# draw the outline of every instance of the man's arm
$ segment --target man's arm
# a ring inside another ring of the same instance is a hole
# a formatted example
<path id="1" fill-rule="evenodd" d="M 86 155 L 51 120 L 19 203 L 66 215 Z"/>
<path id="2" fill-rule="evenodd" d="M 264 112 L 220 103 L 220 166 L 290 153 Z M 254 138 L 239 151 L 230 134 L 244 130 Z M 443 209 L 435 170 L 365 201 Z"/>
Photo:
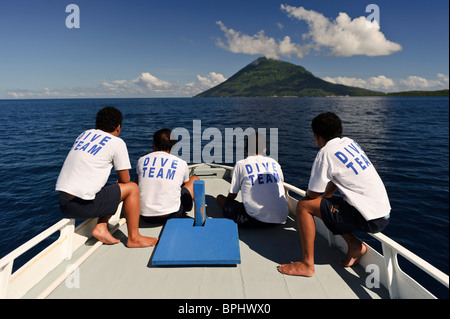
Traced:
<path id="1" fill-rule="evenodd" d="M 118 177 L 118 183 L 126 183 L 130 182 L 130 179 L 129 170 L 119 170 L 121 171 L 117 171 Z"/>
<path id="2" fill-rule="evenodd" d="M 327 186 L 323 195 L 324 198 L 328 198 L 332 197 L 336 190 L 337 190 L 337 186 L 332 182 L 330 181 L 327 185 Z"/>
<path id="3" fill-rule="evenodd" d="M 306 192 L 305 200 L 306 199 L 315 199 L 322 195 L 324 198 L 328 198 L 332 196 L 335 192 L 337 190 L 337 186 L 332 182 L 330 180 L 327 185 L 325 190 L 323 194 L 315 192 L 312 191 L 308 189 Z"/>
<path id="4" fill-rule="evenodd" d="M 232 200 L 234 200 L 237 196 L 237 194 L 232 193 L 228 193 L 227 199 Z"/>
<path id="5" fill-rule="evenodd" d="M 306 197 L 305 195 L 304 199 L 309 200 L 315 199 L 319 197 L 320 195 L 321 197 L 321 193 L 314 192 L 308 189 L 306 192 Z"/>

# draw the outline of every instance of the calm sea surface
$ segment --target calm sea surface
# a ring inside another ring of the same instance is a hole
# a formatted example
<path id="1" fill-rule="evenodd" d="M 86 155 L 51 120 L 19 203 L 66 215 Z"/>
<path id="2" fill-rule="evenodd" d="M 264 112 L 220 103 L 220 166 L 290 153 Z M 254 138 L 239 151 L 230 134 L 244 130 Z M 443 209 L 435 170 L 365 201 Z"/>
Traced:
<path id="1" fill-rule="evenodd" d="M 311 119 L 325 110 L 337 113 L 343 121 L 344 135 L 355 139 L 364 149 L 385 183 L 391 202 L 391 222 L 384 233 L 446 273 L 449 274 L 449 97 L 369 97 L 355 98 L 286 98 L 124 99 L 0 100 L 0 117 L 3 123 L 0 127 L 0 167 L 3 173 L 0 188 L 0 258 L 63 218 L 58 206 L 58 196 L 54 189 L 61 166 L 76 137 L 84 130 L 94 127 L 96 112 L 105 105 L 114 105 L 122 111 L 124 119 L 121 137 L 127 144 L 134 175 L 135 166 L 139 157 L 151 151 L 152 135 L 156 130 L 164 127 L 175 128 L 187 128 L 193 140 L 193 120 L 201 120 L 201 132 L 210 127 L 218 128 L 225 137 L 225 128 L 266 128 L 269 140 L 269 128 L 278 128 L 278 159 L 283 169 L 286 182 L 303 189 L 307 188 L 311 166 L 317 152 L 310 126 Z M 206 136 L 203 146 L 214 139 Z"/>

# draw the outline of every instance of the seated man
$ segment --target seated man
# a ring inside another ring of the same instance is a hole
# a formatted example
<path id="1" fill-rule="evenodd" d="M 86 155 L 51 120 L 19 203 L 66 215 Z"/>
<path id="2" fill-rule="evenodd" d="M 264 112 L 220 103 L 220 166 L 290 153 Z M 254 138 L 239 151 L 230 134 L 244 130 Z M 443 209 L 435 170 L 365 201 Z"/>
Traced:
<path id="1" fill-rule="evenodd" d="M 313 276 L 315 271 L 314 266 L 314 254 L 315 224 L 313 216 L 321 218 L 326 226 L 336 235 L 342 235 L 348 246 L 346 259 L 340 263 L 344 266 L 352 266 L 366 253 L 367 247 L 352 233 L 356 231 L 375 233 L 381 231 L 387 226 L 391 209 L 387 193 L 382 181 L 368 157 L 356 142 L 346 137 L 342 137 L 342 122 L 336 114 L 328 112 L 319 115 L 312 120 L 312 128 L 316 144 L 320 149 L 313 164 L 306 197 L 299 201 L 297 207 L 298 229 L 302 246 L 302 260 L 294 263 L 279 266 L 278 270 L 282 273 L 290 275 Z M 333 195 L 338 188 L 343 197 Z"/>
<path id="2" fill-rule="evenodd" d="M 189 177 L 189 171 L 187 163 L 183 160 L 171 154 L 170 151 L 174 143 L 170 138 L 171 133 L 171 129 L 161 129 L 154 134 L 153 139 L 153 152 L 146 155 L 140 158 L 136 168 L 138 183 L 140 191 L 141 213 L 142 218 L 147 222 L 159 223 L 171 218 L 186 217 L 186 212 L 192 209 L 194 196 L 193 185 L 194 181 L 200 179 L 196 176 Z"/>
<path id="3" fill-rule="evenodd" d="M 262 155 L 265 151 L 265 137 L 259 134 L 249 135 L 246 143 L 245 150 L 250 156 L 237 162 L 233 170 L 232 179 L 230 189 L 227 197 L 220 195 L 215 199 L 217 203 L 223 211 L 224 217 L 234 220 L 239 226 L 250 227 L 278 224 L 285 222 L 288 214 L 289 213 L 283 185 L 284 178 L 280 165 L 274 159 Z M 239 190 L 242 190 L 242 203 L 235 200 Z"/>
<path id="4" fill-rule="evenodd" d="M 127 223 L 128 233 L 127 246 L 131 248 L 152 246 L 156 244 L 157 238 L 141 236 L 138 228 L 139 224 L 139 190 L 137 185 L 130 181 L 129 169 L 131 168 L 126 143 L 119 137 L 123 118 L 122 113 L 114 107 L 105 107 L 98 112 L 96 118 L 96 129 L 87 130 L 80 134 L 73 145 L 64 163 L 56 183 L 56 190 L 60 192 L 60 207 L 65 217 L 84 219 L 99 217 L 98 222 L 93 231 L 93 236 L 105 244 L 115 244 L 119 242 L 107 229 L 107 222 L 116 211 L 120 202 L 124 202 L 123 209 Z M 106 186 L 112 166 L 118 172 L 118 183 Z"/>

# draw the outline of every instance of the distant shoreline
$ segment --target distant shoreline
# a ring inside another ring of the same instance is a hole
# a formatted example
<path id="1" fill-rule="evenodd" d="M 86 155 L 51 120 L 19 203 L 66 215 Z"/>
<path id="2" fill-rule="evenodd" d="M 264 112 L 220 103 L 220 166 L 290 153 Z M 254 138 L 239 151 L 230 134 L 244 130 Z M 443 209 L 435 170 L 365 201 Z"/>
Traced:
<path id="1" fill-rule="evenodd" d="M 446 90 L 426 91 L 408 91 L 398 92 L 386 93 L 387 96 L 449 96 L 449 91 L 447 88 Z"/>
<path id="2" fill-rule="evenodd" d="M 283 98 L 314 97 L 319 97 L 323 98 L 324 97 L 328 98 L 345 97 L 449 97 L 449 89 L 444 90 L 426 91 L 413 90 L 415 91 L 406 91 L 386 93 L 381 92 L 377 94 L 357 95 L 358 94 L 350 95 L 338 95 L 316 96 L 293 96 L 291 95 L 287 96 L 279 95 L 281 96 L 274 95 L 276 96 L 217 96 L 213 98 L 235 98 L 233 97 L 240 98 Z M 209 96 L 198 96 L 198 95 L 193 98 L 204 98 Z"/>
<path id="3" fill-rule="evenodd" d="M 318 97 L 322 98 L 327 97 L 325 98 L 360 97 L 449 97 L 449 91 L 447 88 L 446 90 L 426 91 L 409 91 L 397 92 L 385 93 L 366 95 L 340 95 L 318 96 L 233 96 L 213 97 L 216 98 L 293 98 L 306 97 L 311 98 Z M 200 98 L 204 98 L 206 97 L 195 96 L 190 97 L 70 97 L 38 98 L 24 98 L 20 99 L 16 98 L 6 99 L 0 99 L 0 101 L 10 101 L 33 100 L 78 100 L 101 99 L 112 99 L 110 100 L 119 99 L 179 99 Z"/>

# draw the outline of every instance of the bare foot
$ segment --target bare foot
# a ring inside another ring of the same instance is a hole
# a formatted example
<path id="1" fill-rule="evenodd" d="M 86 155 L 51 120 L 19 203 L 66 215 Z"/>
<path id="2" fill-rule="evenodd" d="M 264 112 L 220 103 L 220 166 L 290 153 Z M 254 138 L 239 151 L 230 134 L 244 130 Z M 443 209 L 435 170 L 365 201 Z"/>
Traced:
<path id="1" fill-rule="evenodd" d="M 314 265 L 309 265 L 303 262 L 304 261 L 298 261 L 300 262 L 295 262 L 278 266 L 278 270 L 283 274 L 300 276 L 311 277 L 313 276 L 315 272 Z"/>
<path id="2" fill-rule="evenodd" d="M 158 238 L 148 237 L 144 236 L 140 236 L 133 240 L 128 237 L 127 246 L 127 247 L 132 248 L 148 247 L 156 245 Z"/>
<path id="3" fill-rule="evenodd" d="M 92 235 L 100 241 L 105 244 L 110 245 L 116 244 L 120 242 L 120 240 L 112 236 L 112 235 L 107 228 L 107 224 L 105 223 L 100 223 L 98 224 L 97 224 L 93 231 Z"/>
<path id="4" fill-rule="evenodd" d="M 350 267 L 358 263 L 362 256 L 366 253 L 367 249 L 367 246 L 363 243 L 361 241 L 361 243 L 353 245 L 349 245 L 348 250 L 346 257 L 344 261 L 340 261 L 340 264 L 345 267 Z"/>

